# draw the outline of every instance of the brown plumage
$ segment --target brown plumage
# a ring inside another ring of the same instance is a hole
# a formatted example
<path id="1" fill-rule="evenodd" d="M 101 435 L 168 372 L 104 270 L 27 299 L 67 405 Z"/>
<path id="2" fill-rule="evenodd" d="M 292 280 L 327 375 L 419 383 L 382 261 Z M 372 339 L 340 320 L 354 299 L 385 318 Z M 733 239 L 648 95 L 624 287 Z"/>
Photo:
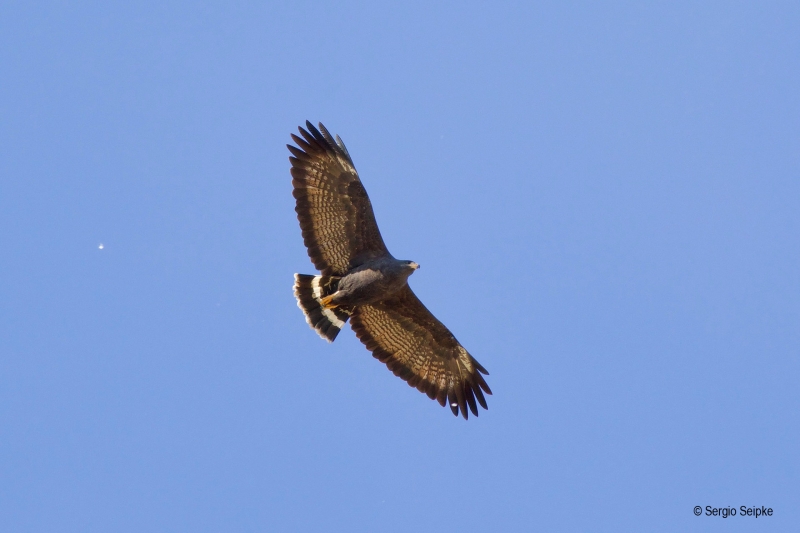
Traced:
<path id="1" fill-rule="evenodd" d="M 309 324 L 324 338 L 332 342 L 347 320 L 362 343 L 396 375 L 442 405 L 449 404 L 453 413 L 468 418 L 468 411 L 478 416 L 477 404 L 487 409 L 484 393 L 492 394 L 482 375 L 488 373 L 463 347 L 446 327 L 430 313 L 408 286 L 407 277 L 420 266 L 413 262 L 397 260 L 389 253 L 380 234 L 369 199 L 346 148 L 338 136 L 335 141 L 321 123 L 317 129 L 307 121 L 307 131 L 299 127 L 301 137 L 291 135 L 297 147 L 289 145 L 296 209 L 308 255 L 322 276 L 295 275 L 295 296 Z"/>
<path id="2" fill-rule="evenodd" d="M 308 129 L 313 135 L 299 127 L 302 138 L 290 135 L 299 148 L 287 145 L 294 157 L 290 157 L 296 207 L 304 241 L 313 264 L 324 275 L 344 276 L 355 266 L 371 258 L 386 256 L 388 251 L 379 232 L 370 201 L 344 145 L 337 135 L 338 143 L 333 140 L 325 128 L 320 124 L 321 133 L 308 122 Z"/>

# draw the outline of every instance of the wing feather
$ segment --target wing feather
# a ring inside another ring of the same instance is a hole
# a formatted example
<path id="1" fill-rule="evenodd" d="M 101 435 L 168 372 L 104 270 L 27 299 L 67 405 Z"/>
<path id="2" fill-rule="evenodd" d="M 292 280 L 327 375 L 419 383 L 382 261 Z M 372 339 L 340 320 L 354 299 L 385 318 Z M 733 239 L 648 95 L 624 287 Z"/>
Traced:
<path id="1" fill-rule="evenodd" d="M 348 152 L 339 138 L 335 141 L 321 123 L 318 130 L 310 122 L 306 122 L 307 130 L 299 128 L 300 137 L 292 133 L 291 138 L 297 146 L 286 145 L 292 154 L 290 158 L 297 214 L 305 244 L 313 265 L 325 275 L 343 276 L 350 270 L 368 260 L 381 257 L 389 254 L 378 229 L 371 203 L 356 171 Z"/>
<path id="2" fill-rule="evenodd" d="M 456 416 L 460 413 L 466 419 L 470 410 L 476 417 L 478 413 L 476 402 L 484 409 L 488 408 L 483 393 L 492 394 L 482 375 L 488 373 L 463 347 L 446 327 L 424 306 L 408 286 L 407 286 L 396 294 L 377 303 L 356 307 L 351 318 L 351 325 L 357 336 L 366 347 L 396 375 L 444 406 L 447 402 Z"/>

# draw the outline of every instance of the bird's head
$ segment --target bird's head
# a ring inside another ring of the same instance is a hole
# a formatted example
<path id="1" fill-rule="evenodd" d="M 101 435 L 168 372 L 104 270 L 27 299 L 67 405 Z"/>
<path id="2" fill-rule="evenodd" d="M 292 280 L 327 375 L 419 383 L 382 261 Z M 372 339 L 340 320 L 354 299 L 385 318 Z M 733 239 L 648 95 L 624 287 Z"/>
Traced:
<path id="1" fill-rule="evenodd" d="M 419 264 L 413 261 L 404 261 L 406 267 L 410 269 L 412 273 L 416 270 L 420 268 Z"/>

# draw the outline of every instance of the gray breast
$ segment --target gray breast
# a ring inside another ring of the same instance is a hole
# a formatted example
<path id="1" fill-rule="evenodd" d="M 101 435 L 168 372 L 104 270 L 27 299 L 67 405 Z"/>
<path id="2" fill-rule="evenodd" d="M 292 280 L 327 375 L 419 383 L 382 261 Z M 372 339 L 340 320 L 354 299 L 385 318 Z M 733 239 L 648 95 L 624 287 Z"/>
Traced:
<path id="1" fill-rule="evenodd" d="M 340 305 L 361 305 L 381 300 L 390 296 L 405 285 L 410 271 L 406 268 L 404 263 L 393 258 L 382 258 L 362 265 L 346 275 L 339 284 L 337 294 L 333 301 Z"/>

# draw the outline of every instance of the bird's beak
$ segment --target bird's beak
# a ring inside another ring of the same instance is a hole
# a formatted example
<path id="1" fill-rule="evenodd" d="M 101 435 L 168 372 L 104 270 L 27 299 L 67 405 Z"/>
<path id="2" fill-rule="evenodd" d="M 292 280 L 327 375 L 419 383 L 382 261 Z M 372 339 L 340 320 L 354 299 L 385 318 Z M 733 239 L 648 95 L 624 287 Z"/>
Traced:
<path id="1" fill-rule="evenodd" d="M 415 262 L 411 262 L 409 266 L 410 266 L 415 270 L 419 269 L 420 267 L 420 265 L 419 264 Z"/>

